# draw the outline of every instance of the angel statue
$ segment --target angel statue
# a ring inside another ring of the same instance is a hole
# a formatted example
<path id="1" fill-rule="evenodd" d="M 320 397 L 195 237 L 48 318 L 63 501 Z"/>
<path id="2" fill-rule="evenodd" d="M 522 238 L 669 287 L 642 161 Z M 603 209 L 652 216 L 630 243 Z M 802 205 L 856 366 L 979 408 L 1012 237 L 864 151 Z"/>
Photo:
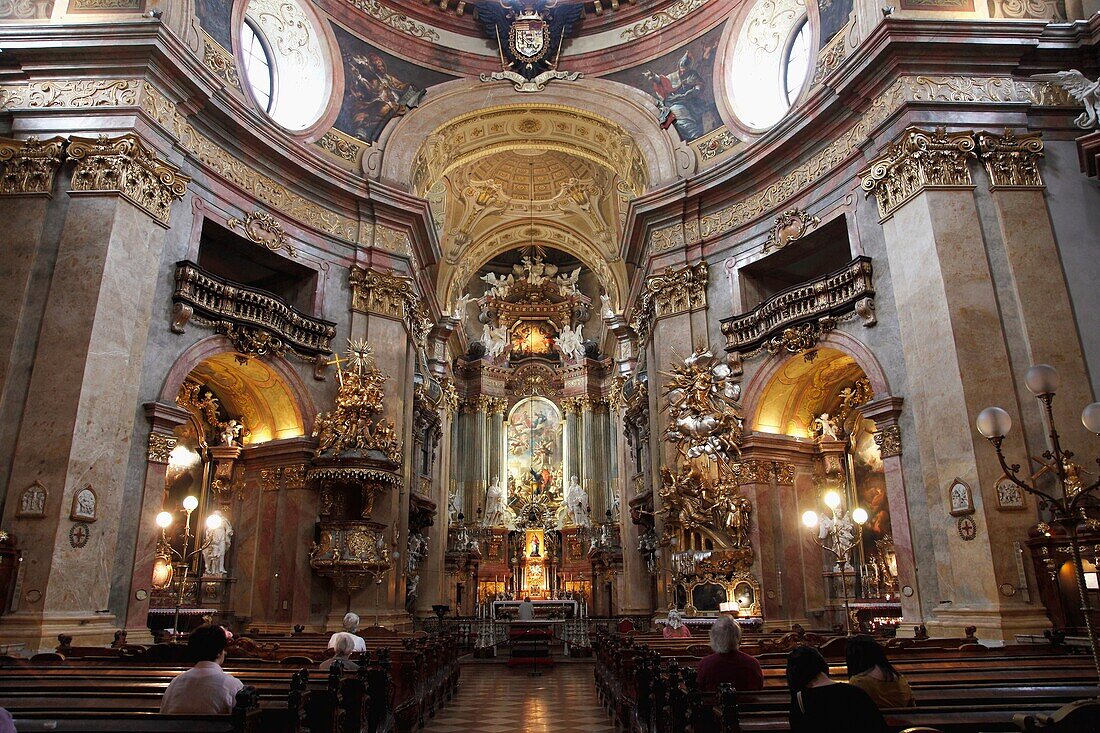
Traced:
<path id="1" fill-rule="evenodd" d="M 505 510 L 507 503 L 506 489 L 502 486 L 499 478 L 495 477 L 490 484 L 487 491 L 485 512 L 483 522 L 486 527 L 498 526 L 503 523 Z"/>
<path id="2" fill-rule="evenodd" d="M 559 274 L 555 279 L 560 295 L 564 297 L 578 293 L 578 282 L 581 269 L 582 268 L 578 267 L 568 274 Z"/>
<path id="3" fill-rule="evenodd" d="M 1084 110 L 1074 121 L 1079 128 L 1088 129 L 1100 125 L 1100 78 L 1096 81 L 1091 81 L 1076 69 L 1067 71 L 1060 71 L 1053 73 L 1033 75 L 1029 78 L 1052 82 L 1063 89 L 1074 99 L 1083 105 Z"/>
<path id="4" fill-rule="evenodd" d="M 510 288 L 514 281 L 513 275 L 509 275 L 506 277 L 492 272 L 488 272 L 480 278 L 487 284 L 486 294 L 499 298 L 506 298 Z"/>
<path id="5" fill-rule="evenodd" d="M 484 329 L 482 340 L 486 349 L 486 355 L 492 359 L 502 354 L 508 346 L 509 340 L 508 329 L 504 326 L 499 326 L 495 327 L 487 325 Z"/>
<path id="6" fill-rule="evenodd" d="M 822 439 L 831 440 L 839 440 L 838 429 L 835 419 L 830 416 L 826 411 L 813 420 L 814 430 Z"/>
<path id="7" fill-rule="evenodd" d="M 461 322 L 465 320 L 468 303 L 473 300 L 472 296 L 467 292 L 464 292 L 457 298 L 451 312 L 452 317 Z"/>
<path id="8" fill-rule="evenodd" d="M 611 299 L 609 295 L 603 292 L 599 297 L 600 297 L 602 309 L 602 316 L 605 318 L 614 318 L 615 313 L 611 303 Z"/>
<path id="9" fill-rule="evenodd" d="M 584 354 L 583 337 L 582 333 L 583 329 L 583 325 L 578 325 L 575 330 L 570 326 L 566 325 L 562 329 L 557 338 L 557 347 L 561 351 L 562 355 L 568 359 L 580 359 Z"/>
<path id="10" fill-rule="evenodd" d="M 235 419 L 231 419 L 224 424 L 222 430 L 221 437 L 223 445 L 230 446 L 238 445 L 244 426 Z"/>

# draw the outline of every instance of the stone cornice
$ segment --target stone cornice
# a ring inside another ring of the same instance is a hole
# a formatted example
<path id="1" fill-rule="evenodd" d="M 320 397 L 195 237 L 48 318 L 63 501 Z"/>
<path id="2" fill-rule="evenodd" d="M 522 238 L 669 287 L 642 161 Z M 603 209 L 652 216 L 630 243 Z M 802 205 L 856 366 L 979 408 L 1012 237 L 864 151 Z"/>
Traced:
<path id="1" fill-rule="evenodd" d="M 0 77 L 0 107 L 16 110 L 16 118 L 65 114 L 50 119 L 54 129 L 88 129 L 72 112 L 95 107 L 95 116 L 127 118 L 125 125 L 133 125 L 134 113 L 139 112 L 137 132 L 157 129 L 165 139 L 177 143 L 211 174 L 318 233 L 352 245 L 369 246 L 374 219 L 398 222 L 410 235 L 410 247 L 393 266 L 415 270 L 430 268 L 438 257 L 439 247 L 425 202 L 369 180 L 309 141 L 323 136 L 324 129 L 307 138 L 289 135 L 254 110 L 239 90 L 229 87 L 159 21 L 130 19 L 108 22 L 0 26 L 0 44 L 23 70 Z"/>

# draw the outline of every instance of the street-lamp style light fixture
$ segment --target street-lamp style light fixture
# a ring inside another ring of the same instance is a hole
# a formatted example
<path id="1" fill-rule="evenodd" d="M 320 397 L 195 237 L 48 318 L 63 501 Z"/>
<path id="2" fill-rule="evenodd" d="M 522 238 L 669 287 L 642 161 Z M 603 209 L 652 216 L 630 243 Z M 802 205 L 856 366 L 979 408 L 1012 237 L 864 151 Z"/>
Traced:
<path id="1" fill-rule="evenodd" d="M 812 510 L 808 510 L 802 514 L 802 522 L 808 528 L 816 531 L 812 536 L 815 542 L 823 549 L 831 553 L 836 559 L 836 567 L 840 572 L 841 581 L 844 598 L 846 634 L 851 635 L 851 625 L 850 602 L 845 568 L 850 565 L 851 553 L 860 543 L 862 536 L 862 528 L 868 517 L 866 510 L 858 506 L 839 516 L 837 512 L 843 502 L 838 492 L 830 490 L 823 497 L 823 502 L 829 510 L 829 516 L 822 516 Z"/>
<path id="2" fill-rule="evenodd" d="M 173 513 L 166 511 L 159 512 L 154 521 L 161 530 L 161 540 L 157 560 L 154 565 L 154 587 L 165 588 L 169 586 L 174 574 L 171 565 L 170 553 L 178 558 L 183 567 L 183 574 L 178 584 L 173 625 L 174 633 L 179 634 L 179 616 L 192 559 L 204 551 L 209 546 L 209 540 L 190 550 L 192 537 L 191 526 L 191 516 L 200 503 L 195 496 L 189 495 L 182 501 L 182 507 L 185 514 L 185 524 L 182 551 L 176 549 L 167 541 L 166 530 L 174 522 Z M 212 531 L 221 527 L 224 521 L 220 513 L 215 511 L 206 518 L 205 523 L 206 528 Z"/>
<path id="3" fill-rule="evenodd" d="M 1081 482 L 1079 466 L 1071 461 L 1074 455 L 1071 451 L 1063 450 L 1054 422 L 1052 404 L 1058 385 L 1058 374 L 1054 366 L 1039 364 L 1029 368 L 1024 379 L 1025 386 L 1042 404 L 1049 432 L 1050 446 L 1042 455 L 1050 462 L 1061 489 L 1061 496 L 1055 496 L 1019 478 L 1020 465 L 1007 463 L 1001 448 L 1003 440 L 1012 428 L 1012 418 L 1004 409 L 994 406 L 982 410 L 976 418 L 976 428 L 993 446 L 1005 476 L 1021 489 L 1039 498 L 1039 508 L 1050 510 L 1051 521 L 1064 527 L 1069 538 L 1078 590 L 1090 645 L 1098 676 L 1100 676 L 1100 650 L 1092 618 L 1092 611 L 1078 539 L 1078 531 L 1088 526 L 1090 521 L 1085 514 L 1085 505 L 1096 501 L 1092 495 L 1100 486 L 1100 480 L 1086 486 Z M 1089 432 L 1100 435 L 1100 402 L 1094 402 L 1084 407 L 1081 417 L 1082 423 Z"/>

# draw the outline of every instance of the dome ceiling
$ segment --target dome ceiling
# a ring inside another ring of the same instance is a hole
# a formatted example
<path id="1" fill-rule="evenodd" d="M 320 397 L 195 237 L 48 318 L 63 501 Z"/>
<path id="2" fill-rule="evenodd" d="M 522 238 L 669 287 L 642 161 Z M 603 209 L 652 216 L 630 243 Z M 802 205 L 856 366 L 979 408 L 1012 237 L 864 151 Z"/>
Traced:
<path id="1" fill-rule="evenodd" d="M 531 201 L 539 202 L 554 198 L 570 180 L 593 179 L 596 166 L 583 159 L 557 151 L 533 149 L 502 152 L 476 162 L 467 169 L 467 175 L 472 180 L 493 180 L 500 183 L 505 194 L 515 202 L 525 203 Z"/>

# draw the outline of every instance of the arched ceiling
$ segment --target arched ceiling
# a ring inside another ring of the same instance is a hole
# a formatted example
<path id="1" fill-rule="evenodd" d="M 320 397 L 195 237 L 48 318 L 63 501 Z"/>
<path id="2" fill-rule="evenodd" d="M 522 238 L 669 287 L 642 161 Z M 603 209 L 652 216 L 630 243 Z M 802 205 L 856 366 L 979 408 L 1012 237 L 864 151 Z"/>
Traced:
<path id="1" fill-rule="evenodd" d="M 504 192 L 513 201 L 525 203 L 529 201 L 541 202 L 554 198 L 570 179 L 592 178 L 597 166 L 591 162 L 579 157 L 559 151 L 534 148 L 525 148 L 505 151 L 471 163 L 465 170 L 470 180 L 494 180 L 501 184 Z"/>
<path id="2" fill-rule="evenodd" d="M 753 429 L 760 432 L 785 434 L 797 437 L 809 437 L 814 417 L 824 412 L 835 414 L 839 401 L 838 392 L 866 375 L 851 356 L 833 348 L 821 347 L 812 352 L 817 355 L 808 361 L 804 355 L 791 356 L 783 365 L 766 387 L 752 422 Z"/>
<path id="3" fill-rule="evenodd" d="M 300 436 L 305 433 L 302 415 L 288 386 L 273 370 L 260 359 L 249 359 L 242 364 L 234 353 L 226 352 L 205 359 L 192 370 L 188 377 L 207 386 L 218 398 L 228 415 L 241 418 L 251 434 L 244 441 L 249 444 L 257 444 L 273 440 Z"/>

